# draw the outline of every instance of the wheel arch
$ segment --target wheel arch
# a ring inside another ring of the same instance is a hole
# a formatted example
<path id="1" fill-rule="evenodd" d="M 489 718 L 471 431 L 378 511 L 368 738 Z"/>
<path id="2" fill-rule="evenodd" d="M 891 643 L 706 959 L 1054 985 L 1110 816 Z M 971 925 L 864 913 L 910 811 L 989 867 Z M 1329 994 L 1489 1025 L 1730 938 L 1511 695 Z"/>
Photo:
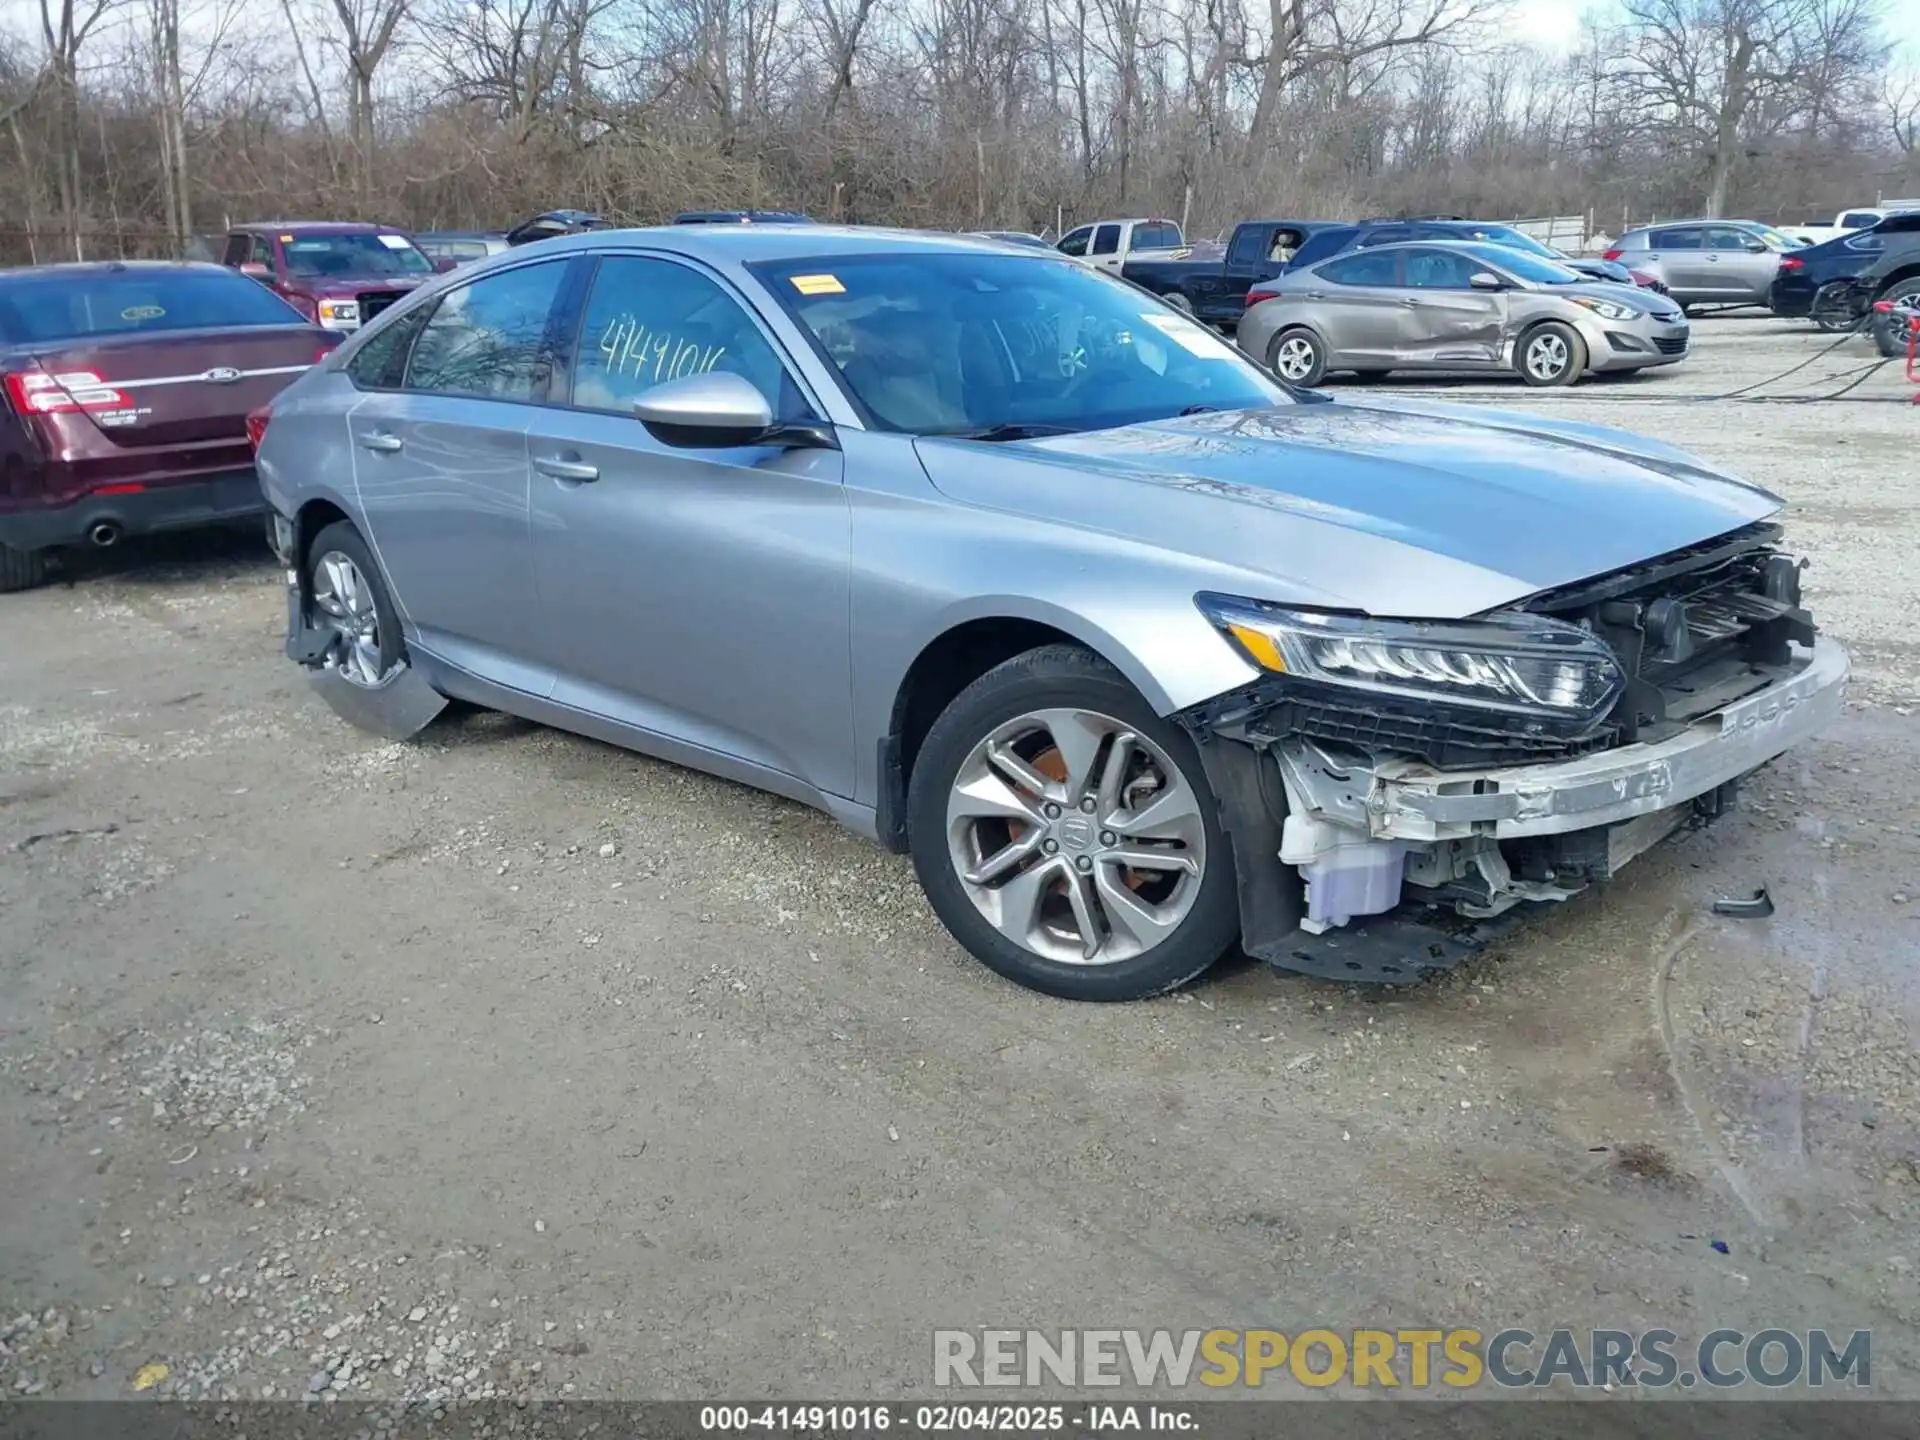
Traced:
<path id="1" fill-rule="evenodd" d="M 880 738 L 875 816 L 878 838 L 893 851 L 906 852 L 905 798 L 907 785 L 922 742 L 942 711 L 975 679 L 1012 657 L 1049 644 L 1072 644 L 1082 647 L 1119 671 L 1157 714 L 1166 715 L 1176 708 L 1148 668 L 1110 633 L 1087 619 L 1048 604 L 998 597 L 946 618 L 942 628 L 922 645 L 896 684 L 885 734 Z"/>
<path id="2" fill-rule="evenodd" d="M 1585 356 L 1586 363 L 1579 372 L 1583 375 L 1593 362 L 1592 348 L 1577 322 L 1554 315 L 1538 315 L 1527 322 L 1515 333 L 1509 358 L 1509 367 L 1518 371 L 1521 365 L 1524 347 L 1532 335 L 1544 326 L 1556 325 L 1571 332 L 1579 343 Z"/>

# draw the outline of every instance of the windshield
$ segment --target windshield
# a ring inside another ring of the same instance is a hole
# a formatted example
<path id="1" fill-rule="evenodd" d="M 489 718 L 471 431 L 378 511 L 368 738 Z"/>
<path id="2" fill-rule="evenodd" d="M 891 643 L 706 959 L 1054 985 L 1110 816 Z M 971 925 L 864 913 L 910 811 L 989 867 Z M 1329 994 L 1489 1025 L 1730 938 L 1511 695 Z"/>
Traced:
<path id="1" fill-rule="evenodd" d="M 327 278 L 402 275 L 425 275 L 433 273 L 432 262 L 403 235 L 384 233 L 355 232 L 298 236 L 281 242 L 288 273 L 302 278 Z"/>
<path id="2" fill-rule="evenodd" d="M 915 434 L 1050 433 L 1098 429 L 1189 413 L 1271 406 L 1289 400 L 1291 394 L 1209 331 L 1132 286 L 1085 266 L 1037 254 L 917 252 L 761 263 L 751 267 L 832 366 L 869 421 L 882 429 Z"/>
<path id="3" fill-rule="evenodd" d="M 55 272 L 0 286 L 0 342 L 44 342 L 96 336 L 234 327 L 306 324 L 305 318 L 263 286 L 232 271 L 207 269 L 169 271 L 140 269 L 116 273 L 91 270 L 63 274 Z"/>
<path id="4" fill-rule="evenodd" d="M 1532 236 L 1518 230 L 1507 227 L 1489 227 L 1484 230 L 1475 232 L 1474 238 L 1551 261 L 1559 261 L 1561 253 Z"/>
<path id="5" fill-rule="evenodd" d="M 1537 285 L 1553 285 L 1590 283 L 1591 278 L 1571 269 L 1555 260 L 1538 258 L 1527 251 L 1487 245 L 1466 245 L 1459 248 L 1521 280 Z"/>

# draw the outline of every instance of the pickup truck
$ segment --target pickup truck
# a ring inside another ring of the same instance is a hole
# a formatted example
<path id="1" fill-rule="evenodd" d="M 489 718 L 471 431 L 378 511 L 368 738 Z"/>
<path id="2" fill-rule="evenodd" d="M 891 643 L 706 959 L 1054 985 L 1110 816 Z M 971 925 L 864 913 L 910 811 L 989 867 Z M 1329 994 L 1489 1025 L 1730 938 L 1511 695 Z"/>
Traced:
<path id="1" fill-rule="evenodd" d="M 1891 200 L 1872 206 L 1851 207 L 1838 213 L 1831 224 L 1782 225 L 1777 228 L 1806 247 L 1821 244 L 1847 234 L 1870 229 L 1887 216 L 1907 211 L 1920 210 L 1920 198 L 1906 200 Z"/>
<path id="2" fill-rule="evenodd" d="M 1337 222 L 1292 220 L 1260 220 L 1238 223 L 1224 251 L 1216 255 L 1134 257 L 1120 268 L 1123 277 L 1157 294 L 1177 308 L 1187 311 L 1203 322 L 1223 326 L 1237 323 L 1243 312 L 1246 294 L 1255 283 L 1278 276 L 1309 236 Z"/>
<path id="3" fill-rule="evenodd" d="M 1172 260 L 1210 252 L 1217 255 L 1220 247 L 1211 244 L 1189 245 L 1178 223 L 1168 219 L 1102 220 L 1079 227 L 1065 235 L 1056 247 L 1060 252 L 1094 266 L 1118 273 L 1134 261 L 1151 259 Z"/>
<path id="4" fill-rule="evenodd" d="M 390 227 L 358 222 L 266 222 L 236 226 L 228 234 L 222 263 L 271 289 L 312 322 L 332 331 L 351 332 L 435 274 L 442 264 L 451 269 L 454 261 L 431 261 L 405 233 Z"/>

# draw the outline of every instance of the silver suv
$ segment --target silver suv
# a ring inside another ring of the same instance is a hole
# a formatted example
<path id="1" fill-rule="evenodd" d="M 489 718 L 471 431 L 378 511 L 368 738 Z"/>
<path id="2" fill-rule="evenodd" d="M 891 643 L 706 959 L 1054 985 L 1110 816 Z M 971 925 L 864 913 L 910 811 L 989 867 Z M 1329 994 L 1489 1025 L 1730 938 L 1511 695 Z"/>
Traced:
<path id="1" fill-rule="evenodd" d="M 1672 298 L 1683 305 L 1765 305 L 1784 249 L 1792 247 L 1783 237 L 1771 238 L 1765 228 L 1740 222 L 1703 220 L 1679 222 L 1628 231 L 1603 253 L 1605 258 L 1654 276 L 1666 285 Z"/>

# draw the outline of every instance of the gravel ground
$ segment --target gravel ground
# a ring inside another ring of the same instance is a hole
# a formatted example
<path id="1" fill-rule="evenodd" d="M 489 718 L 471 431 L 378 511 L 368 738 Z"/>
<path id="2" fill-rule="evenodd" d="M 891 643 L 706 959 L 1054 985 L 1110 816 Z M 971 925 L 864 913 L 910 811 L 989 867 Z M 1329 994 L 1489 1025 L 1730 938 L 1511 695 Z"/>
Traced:
<path id="1" fill-rule="evenodd" d="M 1904 627 L 1920 609 L 1920 419 L 1889 370 L 1831 404 L 1704 401 L 1808 360 L 1826 340 L 1793 323 L 1704 320 L 1695 357 L 1668 372 L 1555 392 L 1444 383 L 1422 391 L 1601 419 L 1684 443 L 1783 492 L 1817 614 L 1857 652 L 1860 680 L 1843 723 L 1753 781 L 1738 814 L 1655 853 L 1470 969 L 1415 993 L 1342 989 L 1235 963 L 1181 995 L 1131 1007 L 1072 1007 L 1011 988 L 965 958 L 933 923 L 905 864 L 794 805 L 498 715 L 455 713 L 406 746 L 376 742 L 337 723 L 278 654 L 279 581 L 251 539 L 200 539 L 125 551 L 0 607 L 0 1391 L 62 1397 L 925 1396 L 936 1326 L 1528 1325 L 1874 1329 L 1876 1389 L 1920 1395 L 1920 991 L 1912 976 L 1920 945 L 1920 652 Z M 1822 394 L 1869 357 L 1855 340 L 1763 394 Z M 1780 908 L 1767 923 L 1712 918 L 1710 900 L 1766 881 Z"/>

